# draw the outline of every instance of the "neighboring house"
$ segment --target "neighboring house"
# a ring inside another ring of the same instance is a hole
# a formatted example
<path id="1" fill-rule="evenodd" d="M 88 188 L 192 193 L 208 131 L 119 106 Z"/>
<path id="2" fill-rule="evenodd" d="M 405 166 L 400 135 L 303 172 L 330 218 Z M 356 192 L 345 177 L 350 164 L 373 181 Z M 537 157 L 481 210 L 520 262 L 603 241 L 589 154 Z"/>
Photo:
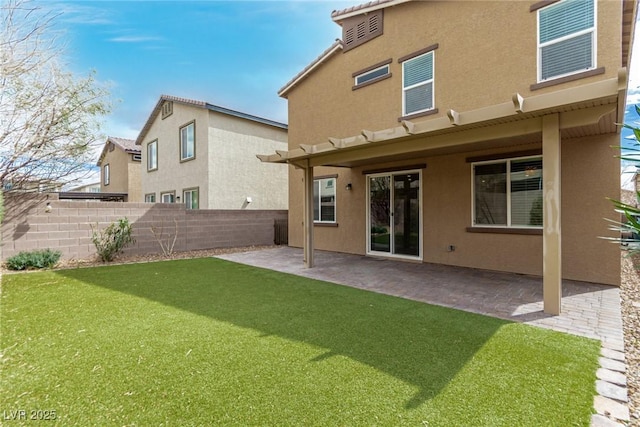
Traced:
<path id="1" fill-rule="evenodd" d="M 145 202 L 185 203 L 188 209 L 264 209 L 268 210 L 287 209 L 288 201 L 287 179 L 288 173 L 287 168 L 279 165 L 261 163 L 255 157 L 255 153 L 262 151 L 285 150 L 287 146 L 287 125 L 270 120 L 231 110 L 204 102 L 163 95 L 161 96 L 136 141 L 143 151 L 142 190 Z"/>
<path id="2" fill-rule="evenodd" d="M 599 237 L 612 234 L 603 218 L 615 218 L 610 198 L 620 198 L 620 162 L 613 147 L 621 145 L 618 124 L 623 120 L 631 42 L 636 14 L 636 1 L 597 0 L 466 2 L 379 0 L 332 13 L 333 20 L 342 27 L 342 37 L 279 91 L 289 104 L 289 151 L 258 155 L 263 162 L 288 163 L 290 167 L 289 245 L 305 247 L 305 264 L 313 266 L 313 248 L 342 252 L 543 276 L 545 312 L 559 314 L 562 278 L 620 285 L 620 254 L 617 246 Z"/>
<path id="3" fill-rule="evenodd" d="M 105 193 L 120 193 L 125 194 L 124 201 L 133 202 L 143 202 L 140 183 L 141 175 L 141 157 L 140 148 L 136 145 L 134 140 L 112 137 L 108 137 L 97 163 L 101 170 L 101 175 L 100 192 Z"/>
<path id="4" fill-rule="evenodd" d="M 85 193 L 83 192 L 92 193 L 100 193 L 101 191 L 101 183 L 99 180 L 98 182 L 94 182 L 86 183 L 68 189 L 67 191 L 70 192 L 80 192 Z"/>

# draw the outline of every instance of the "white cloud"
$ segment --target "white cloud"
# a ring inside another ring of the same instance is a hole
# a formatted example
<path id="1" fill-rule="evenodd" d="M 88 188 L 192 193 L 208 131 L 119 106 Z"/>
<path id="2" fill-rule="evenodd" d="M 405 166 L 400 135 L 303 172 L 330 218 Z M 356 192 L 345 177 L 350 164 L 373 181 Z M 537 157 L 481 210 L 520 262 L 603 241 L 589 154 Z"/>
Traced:
<path id="1" fill-rule="evenodd" d="M 152 41 L 160 41 L 165 40 L 161 37 L 149 36 L 120 36 L 118 37 L 111 38 L 107 40 L 111 42 L 122 43 L 142 43 Z"/>

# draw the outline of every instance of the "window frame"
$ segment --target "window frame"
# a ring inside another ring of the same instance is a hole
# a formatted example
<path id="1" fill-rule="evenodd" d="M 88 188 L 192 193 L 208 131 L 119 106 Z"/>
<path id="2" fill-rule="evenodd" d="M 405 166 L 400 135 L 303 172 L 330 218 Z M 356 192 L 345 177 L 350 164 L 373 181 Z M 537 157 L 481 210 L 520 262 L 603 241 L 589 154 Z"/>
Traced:
<path id="1" fill-rule="evenodd" d="M 103 183 L 106 187 L 107 186 L 110 184 L 110 163 L 109 165 L 108 163 L 103 166 Z"/>
<path id="2" fill-rule="evenodd" d="M 183 203 L 184 203 L 187 210 L 198 210 L 199 208 L 199 187 L 191 187 L 193 188 L 188 188 L 183 190 L 182 193 Z M 189 193 L 193 194 L 193 192 L 197 193 L 196 194 L 196 203 L 194 208 L 193 205 L 193 195 L 191 197 L 192 202 L 190 207 L 187 203 L 187 193 Z"/>
<path id="3" fill-rule="evenodd" d="M 542 155 L 527 155 L 529 156 L 511 157 L 492 160 L 471 162 L 471 226 L 470 231 L 477 229 L 514 230 L 520 229 L 531 230 L 542 230 L 544 224 L 536 225 L 513 224 L 512 211 L 513 213 L 512 204 L 512 163 L 527 160 L 539 160 L 542 164 Z M 476 166 L 481 165 L 497 165 L 505 163 L 506 187 L 505 197 L 506 201 L 506 224 L 492 224 L 476 223 L 476 173 Z M 540 180 L 544 178 L 544 164 L 541 168 L 542 173 Z M 540 215 L 544 216 L 544 204 Z M 544 194 L 542 194 L 543 199 L 544 201 Z"/>
<path id="4" fill-rule="evenodd" d="M 145 195 L 145 203 L 156 203 L 156 193 L 148 193 L 146 194 Z"/>
<path id="5" fill-rule="evenodd" d="M 170 203 L 175 203 L 175 191 L 168 191 L 164 192 L 161 192 L 160 195 L 160 202 L 163 203 L 167 203 L 172 204 Z M 171 201 L 165 202 L 164 199 L 165 196 L 169 196 L 171 197 Z"/>
<path id="6" fill-rule="evenodd" d="M 179 128 L 179 150 L 180 162 L 184 162 L 196 159 L 196 129 L 195 120 L 187 123 Z M 193 136 L 192 141 L 192 153 L 189 157 L 184 155 L 183 144 L 183 130 L 190 128 L 188 127 L 192 127 Z"/>
<path id="7" fill-rule="evenodd" d="M 147 172 L 159 170 L 158 169 L 158 141 L 157 139 L 147 143 Z M 152 167 L 151 163 L 152 155 L 151 157 L 150 149 L 151 147 L 155 147 L 155 156 L 153 157 L 155 161 L 155 163 Z"/>
<path id="8" fill-rule="evenodd" d="M 435 110 L 435 48 L 434 48 L 426 52 L 414 55 L 410 57 L 401 58 L 402 72 L 402 116 L 404 117 L 424 114 L 429 112 Z M 405 87 L 405 75 L 406 71 L 405 69 L 406 65 L 428 55 L 432 55 L 431 70 L 431 78 Z M 406 102 L 406 95 L 409 90 L 422 86 L 425 86 L 431 83 L 431 105 L 429 108 L 408 112 Z"/>
<path id="9" fill-rule="evenodd" d="M 541 14 L 570 0 L 561 0 L 539 8 L 536 11 L 537 25 L 536 29 L 537 63 L 537 83 L 542 83 L 564 78 L 575 75 L 591 71 L 597 69 L 597 25 L 598 27 L 597 18 L 598 14 L 597 12 L 598 0 L 590 0 L 593 4 L 593 25 L 591 28 L 580 30 L 570 34 L 559 37 L 547 42 L 541 43 Z M 542 75 L 542 54 L 543 48 L 572 39 L 582 36 L 591 33 L 591 66 L 585 69 L 581 69 L 566 73 L 560 74 L 545 78 Z"/>
<path id="10" fill-rule="evenodd" d="M 313 220 L 314 224 L 337 224 L 337 176 L 334 175 L 330 176 L 326 176 L 314 177 L 314 205 Z M 330 180 L 333 180 L 333 220 L 322 220 L 322 205 L 321 182 Z M 318 192 L 317 199 L 315 193 L 316 183 L 318 183 Z M 318 219 L 316 219 L 316 207 L 317 205 Z"/>
<path id="11" fill-rule="evenodd" d="M 358 88 L 363 86 L 369 84 L 382 80 L 390 76 L 390 62 L 385 64 L 364 72 L 362 72 L 354 76 L 354 88 Z M 365 77 L 386 68 L 386 72 L 382 74 L 376 75 L 360 82 L 359 79 Z"/>

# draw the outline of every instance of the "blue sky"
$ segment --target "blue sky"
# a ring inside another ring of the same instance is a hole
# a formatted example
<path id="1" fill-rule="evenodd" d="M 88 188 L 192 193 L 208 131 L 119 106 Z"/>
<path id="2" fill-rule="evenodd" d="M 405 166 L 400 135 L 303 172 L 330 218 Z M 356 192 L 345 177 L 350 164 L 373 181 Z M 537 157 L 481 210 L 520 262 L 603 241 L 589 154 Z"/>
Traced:
<path id="1" fill-rule="evenodd" d="M 68 66 L 74 73 L 85 75 L 91 70 L 96 70 L 98 80 L 110 85 L 114 112 L 105 120 L 104 135 L 135 139 L 160 95 L 164 94 L 199 100 L 287 123 L 287 102 L 276 95 L 279 89 L 341 36 L 340 27 L 330 19 L 331 11 L 359 4 L 364 1 L 277 0 L 263 1 L 216 1 L 212 0 L 190 1 L 134 1 L 34 0 L 35 4 L 60 14 L 55 23 L 66 45 Z M 628 104 L 640 103 L 640 66 L 632 64 Z M 635 43 L 633 62 L 640 63 L 640 43 Z M 626 123 L 640 122 L 634 110 L 629 112 Z"/>
<path id="2" fill-rule="evenodd" d="M 135 139 L 160 95 L 165 94 L 199 100 L 287 123 L 287 102 L 277 95 L 278 90 L 340 36 L 340 27 L 330 19 L 331 10 L 344 8 L 358 3 L 351 1 L 65 1 L 41 1 L 37 3 L 62 14 L 57 19 L 57 28 L 61 30 L 66 46 L 68 66 L 77 74 L 85 75 L 91 70 L 96 70 L 98 80 L 110 84 L 114 108 L 104 127 L 105 135 Z"/>

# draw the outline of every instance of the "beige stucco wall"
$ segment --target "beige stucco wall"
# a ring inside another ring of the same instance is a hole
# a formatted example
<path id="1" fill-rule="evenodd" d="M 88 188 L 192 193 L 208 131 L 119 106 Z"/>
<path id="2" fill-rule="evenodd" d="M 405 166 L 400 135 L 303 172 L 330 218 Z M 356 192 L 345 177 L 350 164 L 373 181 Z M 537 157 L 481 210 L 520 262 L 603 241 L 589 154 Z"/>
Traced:
<path id="1" fill-rule="evenodd" d="M 289 147 L 294 150 L 301 144 L 325 143 L 328 137 L 342 138 L 359 135 L 362 129 L 373 131 L 396 127 L 402 112 L 402 69 L 398 58 L 437 43 L 435 54 L 435 107 L 439 110 L 437 114 L 410 120 L 417 123 L 443 117 L 449 109 L 463 112 L 510 101 L 516 91 L 525 98 L 616 77 L 621 64 L 621 38 L 622 4 L 617 1 L 598 1 L 597 33 L 598 43 L 596 66 L 606 69 L 602 74 L 533 91 L 529 87 L 537 82 L 537 14 L 528 10 L 535 1 L 466 1 L 436 2 L 416 1 L 384 9 L 384 34 L 352 50 L 335 54 L 287 93 L 289 108 Z M 466 230 L 472 224 L 471 165 L 465 158 L 497 153 L 507 154 L 530 148 L 542 148 L 540 135 L 527 145 L 515 146 L 516 142 L 503 141 L 498 149 L 480 150 L 471 146 L 452 154 L 428 156 L 395 163 L 375 163 L 355 168 L 315 168 L 314 176 L 337 174 L 337 227 L 314 226 L 314 248 L 360 254 L 366 254 L 367 203 L 365 170 L 426 163 L 422 176 L 423 261 L 478 268 L 542 275 L 542 235 L 471 233 Z M 605 218 L 616 218 L 607 197 L 619 198 L 619 161 L 610 147 L 619 145 L 619 134 L 610 135 L 562 140 L 562 271 L 565 278 L 619 285 L 619 249 L 599 236 L 611 235 Z M 290 165 L 289 245 L 300 246 L 303 242 L 303 173 Z M 390 58 L 392 77 L 354 91 L 352 73 Z M 345 191 L 346 183 L 352 183 L 353 190 Z M 447 250 L 451 244 L 457 248 L 452 252 Z"/>
<path id="2" fill-rule="evenodd" d="M 529 235 L 467 232 L 472 223 L 472 165 L 465 160 L 470 157 L 499 153 L 508 158 L 510 152 L 541 148 L 540 143 L 488 150 L 463 152 L 456 154 L 418 158 L 409 161 L 374 164 L 352 169 L 314 168 L 315 176 L 337 172 L 337 227 L 314 226 L 315 249 L 361 254 L 365 254 L 367 233 L 366 225 L 367 203 L 365 169 L 397 168 L 425 162 L 427 166 L 422 172 L 423 261 L 435 263 L 536 275 L 542 275 L 542 235 Z M 619 198 L 620 191 L 616 179 L 605 180 L 603 176 L 618 177 L 619 163 L 611 146 L 617 144 L 617 134 L 601 137 L 594 137 L 565 140 L 562 144 L 562 211 L 563 277 L 569 279 L 619 285 L 619 251 L 616 245 L 600 237 L 612 235 L 604 218 L 616 218 L 612 204 L 607 198 Z M 301 248 L 303 239 L 302 212 L 302 171 L 291 168 L 289 244 Z M 346 183 L 352 183 L 352 191 L 345 190 Z M 448 251 L 449 245 L 455 245 L 455 252 Z"/>
<path id="3" fill-rule="evenodd" d="M 183 189 L 199 188 L 199 209 L 287 209 L 288 204 L 287 191 L 288 175 L 286 166 L 261 163 L 255 155 L 287 149 L 287 130 L 216 112 L 207 109 L 174 102 L 172 115 L 163 120 L 159 114 L 142 143 L 142 185 L 141 200 L 149 193 L 155 193 L 159 202 L 161 193 L 173 191 L 183 200 Z M 196 159 L 183 162 L 179 160 L 179 128 L 195 120 L 196 144 Z M 158 139 L 158 170 L 147 172 L 147 144 Z M 251 197 L 252 201 L 246 204 L 247 197 Z"/>
<path id="4" fill-rule="evenodd" d="M 537 14 L 528 10 L 535 1 L 417 1 L 386 8 L 384 12 L 384 34 L 352 50 L 336 53 L 287 94 L 289 102 L 289 143 L 291 148 L 297 148 L 299 144 L 314 144 L 326 142 L 328 136 L 345 137 L 359 134 L 362 129 L 379 130 L 398 126 L 398 119 L 402 114 L 402 68 L 397 59 L 438 42 L 439 46 L 435 51 L 435 107 L 440 111 L 436 115 L 412 120 L 417 122 L 444 116 L 449 108 L 461 112 L 510 101 L 516 91 L 525 97 L 567 88 L 616 76 L 621 64 L 621 32 L 622 10 L 621 1 L 598 1 L 598 54 L 596 67 L 605 67 L 605 74 L 534 91 L 530 91 L 530 85 L 537 83 Z M 390 58 L 394 61 L 390 64 L 391 78 L 354 91 L 352 73 Z"/>
<path id="5" fill-rule="evenodd" d="M 115 147 L 113 151 L 107 151 L 101 163 L 101 179 L 100 188 L 101 192 L 122 193 L 128 193 L 127 201 L 132 202 L 137 202 L 141 201 L 141 192 L 140 173 L 141 163 L 137 162 L 132 159 L 132 154 L 124 152 L 120 147 Z M 104 165 L 110 164 L 110 184 L 104 185 Z"/>
<path id="6" fill-rule="evenodd" d="M 182 193 L 184 189 L 193 188 L 199 188 L 199 198 L 200 208 L 204 209 L 208 208 L 208 162 L 209 148 L 207 143 L 208 135 L 208 127 L 207 110 L 193 106 L 174 103 L 173 114 L 164 119 L 158 115 L 149 130 L 141 145 L 142 159 L 142 167 L 141 182 L 142 186 L 141 197 L 143 201 L 146 194 L 155 193 L 157 202 L 160 202 L 160 193 L 173 192 L 182 199 Z M 179 128 L 195 120 L 195 159 L 183 162 L 180 161 Z M 158 139 L 158 170 L 147 171 L 147 144 Z"/>
<path id="7" fill-rule="evenodd" d="M 211 209 L 288 209 L 288 173 L 286 165 L 261 162 L 255 154 L 267 154 L 287 149 L 287 130 L 251 121 L 214 112 L 209 112 L 209 149 L 212 154 L 208 159 L 210 179 L 209 197 Z M 247 204 L 247 197 L 251 197 L 251 202 Z"/>

